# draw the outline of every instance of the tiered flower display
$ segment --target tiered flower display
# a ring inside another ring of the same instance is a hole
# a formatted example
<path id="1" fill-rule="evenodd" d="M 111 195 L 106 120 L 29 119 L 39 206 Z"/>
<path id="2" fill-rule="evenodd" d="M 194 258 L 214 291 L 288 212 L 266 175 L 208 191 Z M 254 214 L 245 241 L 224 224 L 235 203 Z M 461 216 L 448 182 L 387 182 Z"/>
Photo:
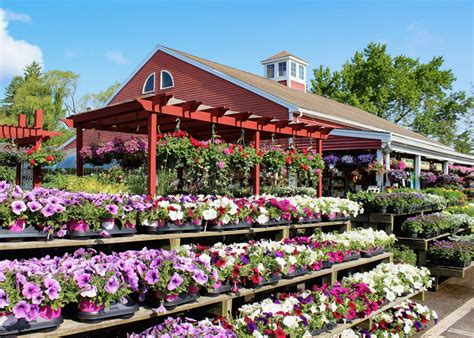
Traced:
<path id="1" fill-rule="evenodd" d="M 434 214 L 422 215 L 408 218 L 402 225 L 402 231 L 408 236 L 414 238 L 432 238 L 440 234 L 449 232 L 453 234 L 457 232 L 462 227 L 472 222 L 472 218 L 468 216 L 463 216 L 453 215 L 446 213 L 432 213 Z"/>

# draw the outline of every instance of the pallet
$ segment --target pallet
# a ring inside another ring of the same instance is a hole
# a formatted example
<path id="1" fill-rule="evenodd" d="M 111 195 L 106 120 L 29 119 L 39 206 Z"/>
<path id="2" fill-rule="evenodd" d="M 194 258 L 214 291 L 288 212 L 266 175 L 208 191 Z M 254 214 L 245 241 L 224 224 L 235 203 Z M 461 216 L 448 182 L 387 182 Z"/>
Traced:
<path id="1" fill-rule="evenodd" d="M 361 258 L 357 260 L 335 265 L 328 269 L 313 272 L 290 279 L 283 279 L 272 285 L 267 285 L 256 289 L 244 288 L 240 289 L 238 293 L 234 293 L 226 294 L 214 297 L 200 297 L 195 302 L 179 306 L 164 313 L 157 313 L 147 306 L 141 306 L 139 310 L 130 318 L 126 319 L 114 319 L 108 320 L 98 323 L 82 323 L 66 318 L 56 331 L 48 332 L 39 332 L 22 336 L 23 337 L 39 338 L 46 337 L 60 337 L 79 334 L 83 335 L 88 332 L 106 329 L 115 327 L 156 317 L 168 316 L 172 314 L 181 313 L 198 308 L 209 307 L 208 312 L 221 316 L 229 317 L 232 311 L 232 301 L 238 298 L 245 297 L 246 302 L 252 300 L 256 294 L 264 292 L 271 292 L 279 288 L 292 285 L 297 285 L 316 278 L 328 276 L 331 282 L 339 271 L 350 269 L 356 267 L 361 267 L 375 262 L 390 261 L 394 258 L 392 253 L 383 253 L 383 254 L 368 258 Z"/>
<path id="2" fill-rule="evenodd" d="M 210 231 L 179 233 L 173 233 L 156 235 L 146 234 L 136 234 L 132 236 L 89 239 L 78 240 L 76 239 L 54 239 L 47 241 L 0 242 L 0 251 L 15 250 L 45 249 L 50 248 L 90 246 L 108 245 L 152 241 L 163 241 L 168 242 L 163 246 L 169 249 L 178 248 L 181 244 L 181 239 L 192 238 L 215 237 L 242 235 L 247 235 L 251 236 L 261 233 L 273 233 L 276 240 L 278 240 L 290 237 L 290 231 L 294 230 L 314 228 L 322 228 L 332 226 L 339 226 L 339 231 L 349 231 L 351 228 L 351 221 L 331 221 L 327 222 L 320 222 L 308 224 L 297 224 L 285 225 L 262 228 L 253 228 L 237 230 L 221 231 Z"/>

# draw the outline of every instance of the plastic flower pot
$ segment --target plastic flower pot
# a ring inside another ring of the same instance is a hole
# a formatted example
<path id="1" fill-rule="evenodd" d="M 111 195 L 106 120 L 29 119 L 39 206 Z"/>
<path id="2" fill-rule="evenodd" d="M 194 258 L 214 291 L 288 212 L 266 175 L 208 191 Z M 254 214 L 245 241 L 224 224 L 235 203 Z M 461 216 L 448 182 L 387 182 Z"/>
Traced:
<path id="1" fill-rule="evenodd" d="M 52 320 L 61 317 L 61 310 L 63 310 L 59 307 L 55 311 L 49 304 L 41 307 L 40 306 L 39 315 L 40 317 L 47 320 Z"/>
<path id="2" fill-rule="evenodd" d="M 74 315 L 77 319 L 83 322 L 93 323 L 98 322 L 112 318 L 129 318 L 139 309 L 138 305 L 134 302 L 127 296 L 118 301 L 111 304 L 109 308 L 96 304 L 92 301 L 88 299 L 82 299 L 78 306 L 78 311 Z"/>
<path id="3" fill-rule="evenodd" d="M 92 238 L 103 237 L 104 232 L 106 233 L 107 237 L 112 236 L 128 236 L 132 235 L 137 232 L 135 228 L 119 228 L 115 222 L 114 223 L 112 228 L 106 230 L 100 231 L 91 231 L 88 223 L 82 220 L 80 221 L 70 221 L 68 224 L 68 229 L 66 237 L 72 239 L 88 239 Z"/>
<path id="4" fill-rule="evenodd" d="M 0 240 L 9 241 L 15 241 L 34 240 L 47 239 L 47 234 L 39 231 L 32 226 L 31 225 L 27 225 L 25 220 L 20 219 L 13 222 L 8 229 L 6 228 L 0 228 Z"/>
<path id="5" fill-rule="evenodd" d="M 28 322 L 26 319 L 16 319 L 13 314 L 8 314 L 0 316 L 0 336 L 15 336 L 18 334 L 37 331 L 51 331 L 57 328 L 63 321 L 63 317 L 59 316 L 55 318 L 50 319 L 42 318 L 40 315 L 37 319 Z"/>
<path id="6" fill-rule="evenodd" d="M 374 211 L 375 213 L 386 214 L 387 212 L 387 207 L 376 206 L 375 208 L 374 206 Z"/>
<path id="7" fill-rule="evenodd" d="M 229 281 L 226 281 L 222 283 L 219 283 L 219 286 L 215 285 L 214 288 L 205 290 L 205 295 L 208 296 L 217 296 L 231 291 L 232 287 Z"/>
<path id="8" fill-rule="evenodd" d="M 282 278 L 285 279 L 290 279 L 299 276 L 304 275 L 308 273 L 308 269 L 306 268 L 302 268 L 300 267 L 291 272 L 287 272 L 289 273 L 283 275 Z"/>
<path id="9" fill-rule="evenodd" d="M 331 213 L 329 214 L 323 214 L 322 216 L 322 220 L 325 221 L 334 221 L 338 219 L 338 215 L 335 213 Z"/>
<path id="10" fill-rule="evenodd" d="M 327 261 L 323 261 L 322 264 L 322 269 L 331 268 L 334 264 L 334 262 Z"/>
<path id="11" fill-rule="evenodd" d="M 158 307 L 162 304 L 168 311 L 175 308 L 178 306 L 192 302 L 199 298 L 200 295 L 198 291 L 197 293 L 184 292 L 178 295 L 163 295 L 160 291 L 156 291 L 156 292 L 149 294 L 146 299 L 149 304 L 153 306 Z"/>
<path id="12" fill-rule="evenodd" d="M 115 219 L 113 218 L 109 218 L 111 219 L 106 219 L 101 222 L 101 227 L 106 230 L 112 230 L 115 226 Z"/>
<path id="13" fill-rule="evenodd" d="M 251 287 L 255 287 L 256 288 L 264 286 L 278 283 L 278 281 L 280 281 L 282 277 L 281 275 L 277 274 L 272 274 L 270 277 L 261 281 L 257 284 L 256 284 L 252 282 L 250 284 Z"/>
<path id="14" fill-rule="evenodd" d="M 199 224 L 195 224 L 188 222 L 182 224 L 178 224 L 171 222 L 153 222 L 151 226 L 142 226 L 143 233 L 150 234 L 172 233 L 191 232 L 199 232 L 202 230 L 202 226 Z"/>
<path id="15" fill-rule="evenodd" d="M 361 254 L 357 253 L 352 253 L 350 254 L 345 254 L 343 261 L 344 262 L 350 261 L 352 260 L 356 260 L 360 258 L 361 256 Z"/>
<path id="16" fill-rule="evenodd" d="M 234 230 L 243 229 L 247 229 L 251 227 L 252 225 L 253 224 L 245 221 L 241 221 L 237 223 L 219 224 L 209 224 L 207 227 L 208 230 L 219 231 Z"/>
<path id="17" fill-rule="evenodd" d="M 257 222 L 253 223 L 253 227 L 262 228 L 271 227 L 273 226 L 288 225 L 292 223 L 290 220 L 280 220 L 270 219 L 267 223 L 261 224 Z"/>

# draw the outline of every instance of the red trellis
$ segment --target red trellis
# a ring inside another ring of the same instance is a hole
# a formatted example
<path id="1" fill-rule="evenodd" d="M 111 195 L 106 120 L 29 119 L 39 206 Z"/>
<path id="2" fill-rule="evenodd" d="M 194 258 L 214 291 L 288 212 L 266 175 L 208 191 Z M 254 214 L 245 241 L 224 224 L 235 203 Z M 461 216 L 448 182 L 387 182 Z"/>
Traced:
<path id="1" fill-rule="evenodd" d="M 130 133 L 148 133 L 148 193 L 153 196 L 156 192 L 156 163 L 157 131 L 164 132 L 174 131 L 177 117 L 181 122 L 181 126 L 196 138 L 210 138 L 213 124 L 217 130 L 217 134 L 225 140 L 236 140 L 244 129 L 246 135 L 252 136 L 258 151 L 261 140 L 269 139 L 273 137 L 280 138 L 300 137 L 316 139 L 318 153 L 322 154 L 322 140 L 327 138 L 331 129 L 343 127 L 339 125 L 320 121 L 310 124 L 278 119 L 268 116 L 261 116 L 248 112 L 235 112 L 226 107 L 210 107 L 202 105 L 200 101 L 180 101 L 167 94 L 160 94 L 152 96 L 138 98 L 102 108 L 77 114 L 71 117 L 68 125 L 76 128 L 77 174 L 83 175 L 83 161 L 80 155 L 80 151 L 83 146 L 83 129 L 90 129 L 103 130 Z M 254 169 L 254 193 L 258 194 L 260 190 L 260 165 Z M 321 178 L 318 187 L 318 195 L 322 194 Z"/>
<path id="2" fill-rule="evenodd" d="M 33 127 L 28 127 L 26 121 L 26 115 L 21 113 L 18 117 L 18 125 L 0 125 L 0 139 L 6 139 L 15 140 L 15 143 L 19 146 L 33 145 L 38 148 L 44 140 L 45 141 L 55 136 L 60 136 L 61 132 L 56 132 L 43 130 L 43 110 L 35 110 L 34 115 L 34 123 Z M 35 188 L 41 185 L 41 168 L 37 167 L 33 167 L 33 182 Z M 18 163 L 17 168 L 16 183 L 19 184 L 20 182 L 21 165 Z"/>

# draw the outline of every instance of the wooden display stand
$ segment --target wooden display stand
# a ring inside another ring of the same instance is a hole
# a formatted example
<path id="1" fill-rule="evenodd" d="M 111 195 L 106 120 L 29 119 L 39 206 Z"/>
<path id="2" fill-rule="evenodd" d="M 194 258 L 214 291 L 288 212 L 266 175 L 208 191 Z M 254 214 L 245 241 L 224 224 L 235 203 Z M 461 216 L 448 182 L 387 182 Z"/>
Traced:
<path id="1" fill-rule="evenodd" d="M 434 282 L 432 288 L 435 291 L 437 291 L 439 287 L 440 281 L 443 277 L 450 277 L 465 278 L 466 271 L 474 266 L 474 262 L 471 262 L 471 265 L 463 268 L 457 267 L 438 266 L 432 265 L 427 265 L 430 270 L 431 274 L 434 278 Z"/>

